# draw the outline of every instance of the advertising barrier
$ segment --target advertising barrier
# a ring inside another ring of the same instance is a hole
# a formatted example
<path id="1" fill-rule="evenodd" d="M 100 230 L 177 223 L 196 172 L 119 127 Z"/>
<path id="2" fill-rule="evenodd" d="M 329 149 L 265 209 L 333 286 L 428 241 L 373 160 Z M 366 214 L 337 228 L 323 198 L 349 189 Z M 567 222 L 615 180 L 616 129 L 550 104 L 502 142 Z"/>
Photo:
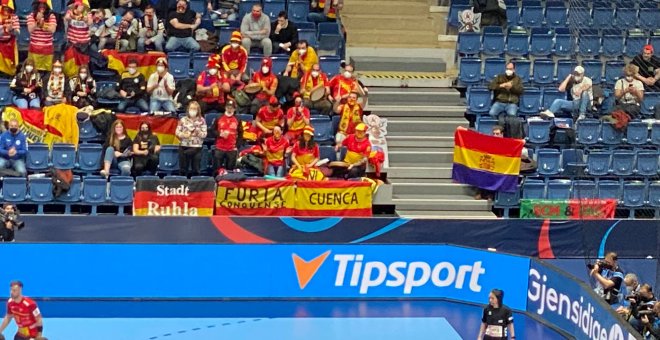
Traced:
<path id="1" fill-rule="evenodd" d="M 531 218 L 535 219 L 539 218 L 560 219 L 605 219 L 614 218 L 617 204 L 617 200 L 613 199 L 580 199 L 558 200 L 549 200 L 521 199 L 520 214 L 520 218 Z"/>
<path id="2" fill-rule="evenodd" d="M 20 278 L 30 289 L 31 296 L 39 298 L 102 298 L 107 299 L 130 298 L 223 299 L 242 298 L 444 298 L 483 304 L 487 303 L 489 291 L 495 287 L 507 291 L 506 304 L 516 310 L 526 310 L 528 258 L 444 245 L 425 246 L 381 245 L 133 245 L 107 244 L 15 244 L 0 246 L 0 256 L 40 262 L 39 271 L 30 266 L 13 266 L 0 272 L 0 283 Z"/>
<path id="3" fill-rule="evenodd" d="M 295 208 L 295 216 L 372 216 L 372 190 L 370 184 L 366 182 L 344 181 L 299 181 L 296 183 Z"/>
<path id="4" fill-rule="evenodd" d="M 215 193 L 215 181 L 211 178 L 201 180 L 149 179 L 137 179 L 133 203 L 133 213 L 137 216 L 213 216 L 213 205 Z"/>

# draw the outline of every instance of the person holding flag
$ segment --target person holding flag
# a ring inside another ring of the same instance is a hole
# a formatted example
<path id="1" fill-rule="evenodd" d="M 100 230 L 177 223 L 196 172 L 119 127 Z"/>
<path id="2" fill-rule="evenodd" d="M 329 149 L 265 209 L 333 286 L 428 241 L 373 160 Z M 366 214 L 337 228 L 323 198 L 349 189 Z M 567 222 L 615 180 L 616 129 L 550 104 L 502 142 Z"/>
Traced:
<path id="1" fill-rule="evenodd" d="M 18 52 L 16 38 L 20 32 L 20 28 L 19 19 L 15 12 L 13 0 L 2 0 L 0 4 L 0 23 L 2 27 L 0 30 L 0 72 L 4 73 L 10 76 L 15 75 L 18 62 Z"/>
<path id="2" fill-rule="evenodd" d="M 30 36 L 30 40 L 27 60 L 33 60 L 36 71 L 50 71 L 52 67 L 54 49 L 53 40 L 53 35 L 57 28 L 57 22 L 55 14 L 51 10 L 50 0 L 37 0 L 34 4 L 34 10 L 27 18 L 27 25 Z"/>

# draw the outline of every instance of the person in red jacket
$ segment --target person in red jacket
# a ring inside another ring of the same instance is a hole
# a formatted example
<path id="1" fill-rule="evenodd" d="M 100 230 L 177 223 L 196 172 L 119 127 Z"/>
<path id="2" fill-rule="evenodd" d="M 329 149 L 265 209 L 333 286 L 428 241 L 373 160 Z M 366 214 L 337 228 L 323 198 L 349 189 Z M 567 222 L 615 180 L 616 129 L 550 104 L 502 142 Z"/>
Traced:
<path id="1" fill-rule="evenodd" d="M 210 56 L 207 63 L 207 69 L 201 72 L 197 78 L 196 94 L 199 99 L 199 103 L 201 107 L 202 112 L 207 112 L 210 108 L 221 112 L 224 110 L 225 100 L 225 94 L 230 91 L 230 85 L 228 79 L 224 76 L 224 72 L 220 72 L 217 60 Z"/>
<path id="2" fill-rule="evenodd" d="M 13 317 L 18 327 L 18 331 L 14 338 L 15 340 L 42 339 L 43 325 L 43 320 L 38 307 L 35 301 L 22 295 L 23 284 L 19 281 L 12 281 L 10 284 L 10 298 L 7 303 L 7 309 L 6 314 L 0 326 L 0 337 L 5 338 L 1 335 L 9 324 Z"/>
<path id="3" fill-rule="evenodd" d="M 279 102 L 275 96 L 271 96 L 267 106 L 263 106 L 259 110 L 255 119 L 253 128 L 258 138 L 262 136 L 266 137 L 272 135 L 274 127 L 277 126 L 283 127 L 284 123 L 284 115 Z"/>
<path id="4" fill-rule="evenodd" d="M 238 148 L 242 143 L 242 135 L 243 131 L 241 121 L 235 116 L 236 104 L 233 100 L 228 100 L 225 106 L 225 113 L 214 121 L 210 130 L 211 136 L 216 137 L 215 145 L 215 149 L 213 153 L 213 165 L 215 170 L 222 169 L 229 171 L 235 169 L 238 155 Z"/>
<path id="5" fill-rule="evenodd" d="M 230 39 L 230 44 L 226 46 L 221 50 L 220 57 L 222 66 L 224 71 L 227 72 L 230 78 L 236 80 L 243 80 L 247 66 L 248 55 L 248 51 L 241 46 L 242 37 L 240 31 L 234 31 Z"/>
<path id="6" fill-rule="evenodd" d="M 335 111 L 340 117 L 338 128 L 335 138 L 336 142 L 339 143 L 347 136 L 354 133 L 356 125 L 362 123 L 363 110 L 361 106 L 357 101 L 358 96 L 356 92 L 351 92 L 345 103 L 338 106 Z"/>
<path id="7" fill-rule="evenodd" d="M 342 146 L 348 149 L 344 157 L 343 161 L 349 164 L 347 169 L 348 171 L 345 175 L 346 179 L 351 178 L 362 177 L 365 175 L 368 158 L 371 152 L 371 144 L 366 133 L 367 127 L 364 123 L 360 123 L 355 128 L 355 133 L 349 135 L 342 141 L 337 143 L 336 148 L 337 152 Z"/>
<path id="8" fill-rule="evenodd" d="M 291 142 L 295 141 L 303 133 L 303 129 L 310 124 L 310 110 L 303 105 L 303 101 L 299 93 L 297 92 L 293 94 L 294 100 L 294 106 L 288 109 L 286 119 L 286 124 L 288 129 L 285 138 Z"/>
<path id="9" fill-rule="evenodd" d="M 274 176 L 283 177 L 285 173 L 284 158 L 288 148 L 289 148 L 289 141 L 282 136 L 282 128 L 276 125 L 273 129 L 273 135 L 265 140 L 263 145 L 263 149 L 265 152 L 264 164 L 265 174 Z"/>
<path id="10" fill-rule="evenodd" d="M 311 125 L 304 128 L 303 133 L 299 138 L 299 140 L 294 143 L 291 153 L 291 160 L 293 164 L 289 173 L 293 173 L 297 169 L 302 169 L 303 174 L 307 174 L 311 168 L 314 168 L 319 160 L 320 154 L 319 146 L 314 140 L 314 129 Z"/>
<path id="11" fill-rule="evenodd" d="M 272 60 L 269 56 L 262 59 L 260 70 L 255 70 L 252 78 L 251 83 L 256 83 L 261 85 L 261 90 L 256 95 L 251 105 L 250 113 L 254 115 L 258 112 L 261 107 L 268 104 L 270 98 L 275 95 L 278 85 L 278 78 L 272 71 Z"/>

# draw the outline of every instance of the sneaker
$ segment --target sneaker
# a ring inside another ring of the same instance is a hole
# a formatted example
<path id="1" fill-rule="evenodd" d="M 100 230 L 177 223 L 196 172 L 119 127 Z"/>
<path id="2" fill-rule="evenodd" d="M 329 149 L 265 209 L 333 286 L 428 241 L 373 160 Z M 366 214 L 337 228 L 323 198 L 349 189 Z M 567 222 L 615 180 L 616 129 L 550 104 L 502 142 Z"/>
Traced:
<path id="1" fill-rule="evenodd" d="M 544 119 L 551 119 L 555 118 L 555 117 L 554 113 L 548 110 L 547 110 L 540 112 L 540 117 Z"/>
<path id="2" fill-rule="evenodd" d="M 105 177 L 103 178 L 108 178 L 109 174 L 110 173 L 105 170 L 101 170 L 100 172 L 101 176 Z"/>
<path id="3" fill-rule="evenodd" d="M 577 117 L 577 121 L 579 121 L 585 119 L 586 119 L 586 115 L 584 114 L 579 114 L 578 119 Z"/>

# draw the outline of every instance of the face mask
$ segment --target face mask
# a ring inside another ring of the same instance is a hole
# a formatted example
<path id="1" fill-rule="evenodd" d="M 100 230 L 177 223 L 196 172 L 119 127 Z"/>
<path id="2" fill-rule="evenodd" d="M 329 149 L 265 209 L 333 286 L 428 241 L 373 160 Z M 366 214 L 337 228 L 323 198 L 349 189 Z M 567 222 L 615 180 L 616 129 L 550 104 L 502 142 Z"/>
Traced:
<path id="1" fill-rule="evenodd" d="M 209 74 L 212 75 L 216 75 L 218 71 L 217 69 L 213 68 L 211 69 L 209 69 Z"/>
<path id="2" fill-rule="evenodd" d="M 306 49 L 299 49 L 298 51 L 301 56 L 305 54 L 306 53 Z"/>
<path id="3" fill-rule="evenodd" d="M 165 67 L 163 66 L 157 66 L 157 72 L 160 73 L 164 73 L 165 71 Z"/>
<path id="4" fill-rule="evenodd" d="M 351 78 L 352 74 L 351 72 L 347 71 L 346 70 L 343 74 L 344 78 L 349 79 Z"/>
<path id="5" fill-rule="evenodd" d="M 54 68 L 53 71 L 55 73 L 61 73 L 62 71 L 62 69 L 60 68 Z"/>
<path id="6" fill-rule="evenodd" d="M 514 73 L 514 71 L 512 70 L 506 70 L 505 72 L 506 76 L 511 77 Z"/>
<path id="7" fill-rule="evenodd" d="M 256 20 L 257 20 L 261 17 L 261 13 L 252 13 L 252 17 Z"/>
<path id="8" fill-rule="evenodd" d="M 81 79 L 85 79 L 87 78 L 87 74 L 85 73 L 81 73 L 80 76 Z"/>
<path id="9" fill-rule="evenodd" d="M 277 109 L 279 107 L 276 105 L 270 105 L 271 110 L 273 110 L 273 111 Z"/>
<path id="10" fill-rule="evenodd" d="M 319 76 L 319 72 L 317 71 L 313 71 L 312 70 L 311 75 L 316 78 L 317 77 Z"/>
<path id="11" fill-rule="evenodd" d="M 297 107 L 301 107 L 302 105 L 302 101 L 295 101 L 295 106 Z"/>
<path id="12" fill-rule="evenodd" d="M 268 66 L 263 66 L 261 69 L 264 74 L 268 73 L 270 69 L 269 68 Z"/>
<path id="13" fill-rule="evenodd" d="M 227 112 L 226 110 L 225 115 L 225 116 L 229 117 L 233 116 L 234 113 L 232 112 Z"/>
<path id="14" fill-rule="evenodd" d="M 574 76 L 575 83 L 576 82 L 578 83 L 582 81 L 583 77 L 584 76 Z"/>
<path id="15" fill-rule="evenodd" d="M 633 77 L 631 76 L 626 76 L 626 81 L 631 82 L 633 81 Z"/>
<path id="16" fill-rule="evenodd" d="M 134 74 L 138 71 L 137 70 L 136 68 L 128 68 L 128 70 L 129 74 L 133 75 Z"/>
<path id="17" fill-rule="evenodd" d="M 141 133 L 144 135 L 148 135 L 149 134 L 149 130 L 141 130 Z"/>
<path id="18" fill-rule="evenodd" d="M 231 47 L 235 49 L 239 47 L 239 44 L 237 43 L 231 43 Z"/>
<path id="19" fill-rule="evenodd" d="M 347 102 L 348 102 L 348 104 L 352 106 L 353 105 L 356 103 L 356 99 L 349 98 Z"/>
<path id="20" fill-rule="evenodd" d="M 12 134 L 16 134 L 18 132 L 18 128 L 10 128 L 9 130 Z"/>
<path id="21" fill-rule="evenodd" d="M 196 117 L 197 115 L 197 111 L 195 110 L 190 110 L 189 112 L 189 116 L 192 117 Z"/>
<path id="22" fill-rule="evenodd" d="M 26 72 L 32 72 L 33 70 L 33 66 L 26 66 L 25 69 Z"/>

